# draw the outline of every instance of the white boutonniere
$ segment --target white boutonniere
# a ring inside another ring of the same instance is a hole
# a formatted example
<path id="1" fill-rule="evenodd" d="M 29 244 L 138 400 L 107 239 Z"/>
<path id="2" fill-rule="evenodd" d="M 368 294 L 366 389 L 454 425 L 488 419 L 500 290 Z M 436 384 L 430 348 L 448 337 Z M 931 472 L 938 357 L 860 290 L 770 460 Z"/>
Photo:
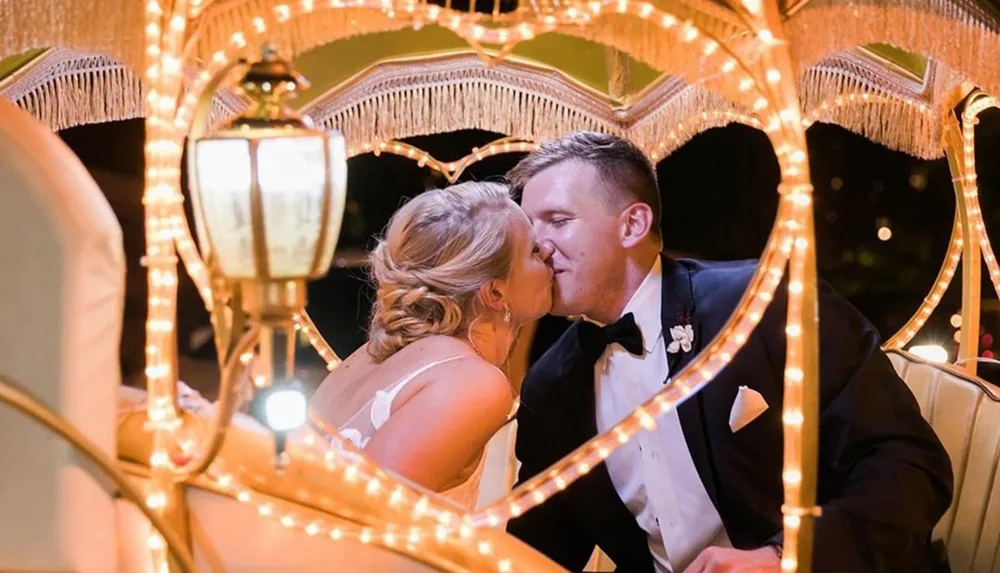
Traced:
<path id="1" fill-rule="evenodd" d="M 679 351 L 686 352 L 691 351 L 694 338 L 694 331 L 690 324 L 673 326 L 669 332 L 672 339 L 667 348 L 667 352 L 673 354 Z"/>

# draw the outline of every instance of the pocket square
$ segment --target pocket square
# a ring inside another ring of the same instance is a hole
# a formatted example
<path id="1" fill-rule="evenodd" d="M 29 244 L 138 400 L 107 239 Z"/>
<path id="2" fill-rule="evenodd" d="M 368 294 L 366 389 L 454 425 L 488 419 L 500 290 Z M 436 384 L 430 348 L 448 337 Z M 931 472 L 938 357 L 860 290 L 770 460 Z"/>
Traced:
<path id="1" fill-rule="evenodd" d="M 735 433 L 751 422 L 767 410 L 769 406 L 760 393 L 746 386 L 740 386 L 735 400 L 732 407 L 729 419 L 730 430 Z"/>

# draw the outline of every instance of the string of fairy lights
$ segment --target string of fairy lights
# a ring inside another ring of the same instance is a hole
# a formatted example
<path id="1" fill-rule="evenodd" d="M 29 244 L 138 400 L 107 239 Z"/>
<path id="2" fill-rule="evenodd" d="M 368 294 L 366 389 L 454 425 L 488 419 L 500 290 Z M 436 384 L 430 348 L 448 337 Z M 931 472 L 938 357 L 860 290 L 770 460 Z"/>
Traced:
<path id="1" fill-rule="evenodd" d="M 887 349 L 900 349 L 906 346 L 922 328 L 938 306 L 954 277 L 962 256 L 963 240 L 961 223 L 957 212 L 943 264 L 927 296 L 922 300 L 920 305 L 916 311 L 900 330 L 895 333 L 883 346 Z"/>
<path id="2" fill-rule="evenodd" d="M 534 142 L 504 138 L 474 150 L 457 161 L 444 162 L 435 158 L 428 152 L 408 143 L 392 140 L 368 142 L 356 147 L 348 148 L 348 156 L 353 157 L 365 153 L 388 153 L 412 159 L 421 167 L 425 166 L 442 174 L 451 182 L 455 182 L 468 167 L 486 158 L 501 154 L 530 152 L 537 146 Z M 757 117 L 735 111 L 726 110 L 702 111 L 671 129 L 662 141 L 655 145 L 650 154 L 654 161 L 661 159 L 678 143 L 685 133 L 698 133 L 708 128 L 731 123 L 738 123 L 762 130 L 763 126 Z M 186 220 L 181 216 L 172 221 L 176 226 L 176 249 L 206 306 L 210 312 L 215 304 L 208 270 L 201 260 Z M 803 118 L 803 126 L 808 127 L 834 109 L 850 105 L 888 103 L 895 100 L 889 96 L 867 92 L 836 97 L 819 105 Z M 329 365 L 339 364 L 340 360 L 319 334 L 311 334 L 315 329 L 302 328 L 310 342 Z M 920 113 L 931 113 L 931 108 L 922 103 L 914 103 Z M 307 315 L 302 315 L 301 320 L 311 322 Z M 922 324 L 910 326 L 918 330 Z M 951 272 L 945 274 L 954 275 L 954 267 Z M 922 309 L 917 314 L 926 314 Z M 913 330 L 908 327 L 902 330 Z"/>
<path id="3" fill-rule="evenodd" d="M 1000 108 L 1000 102 L 995 97 L 976 93 L 967 104 L 962 114 L 963 157 L 964 185 L 970 212 L 972 230 L 976 235 L 992 283 L 996 293 L 1000 298 L 1000 269 L 986 232 L 978 197 L 978 186 L 975 159 L 975 127 L 978 122 L 978 116 L 988 108 Z"/>
<path id="4" fill-rule="evenodd" d="M 655 423 L 649 413 L 640 409 L 636 418 L 643 427 L 648 427 Z M 627 423 L 623 423 L 623 427 L 618 428 L 617 440 L 621 440 L 621 436 L 625 436 L 636 431 L 628 427 Z M 784 260 L 774 268 L 778 269 L 778 273 L 771 272 L 771 276 L 776 276 L 770 289 L 772 294 L 781 275 L 780 268 L 784 266 Z M 576 470 L 585 473 L 595 464 L 577 461 L 574 466 Z M 704 364 L 700 373 L 705 383 L 715 373 Z M 669 398 L 665 399 L 662 396 L 656 403 L 662 410 L 671 407 Z M 690 389 L 686 392 L 682 391 L 687 387 L 682 383 L 672 385 L 673 389 L 679 392 L 681 397 L 690 393 Z M 532 493 L 532 499 L 538 502 L 545 497 L 540 493 L 544 490 L 540 489 Z M 755 320 L 760 321 L 761 311 L 750 313 L 751 320 L 750 325 L 755 324 Z M 550 480 L 558 486 L 563 484 L 567 481 L 557 474 L 556 479 Z M 242 47 L 245 43 L 240 36 L 234 36 L 235 43 L 238 48 Z M 604 446 L 597 449 L 598 455 L 606 455 L 610 450 Z M 223 57 L 213 57 L 213 63 L 224 64 L 225 58 L 223 54 Z M 518 505 L 512 504 L 510 508 L 512 516 L 519 513 Z M 490 523 L 503 519 L 491 513 L 488 519 Z M 771 295 L 765 291 L 760 295 L 766 295 L 759 297 L 763 300 L 770 300 Z M 738 333 L 734 340 L 745 340 L 745 334 Z M 202 76 L 199 80 L 207 81 L 207 76 Z M 183 117 L 183 107 L 180 114 L 179 112 L 179 117 Z M 799 160 L 805 159 L 803 151 L 802 156 Z M 191 91 L 197 94 L 197 88 Z M 791 196 L 800 195 L 800 193 L 789 195 Z M 758 109 L 766 106 L 758 105 Z M 805 202 L 798 200 L 800 205 Z M 193 260 L 198 260 L 193 257 L 188 257 Z M 772 248 L 770 252 L 776 252 Z M 692 37 L 689 33 L 687 37 Z M 775 269 L 769 269 L 769 271 L 773 271 Z M 793 114 L 784 114 L 787 116 Z M 566 476 L 572 479 L 572 476 Z M 189 245 L 193 249 L 193 245 Z M 188 253 L 189 255 L 195 253 Z"/>
<path id="5" fill-rule="evenodd" d="M 996 98 L 979 94 L 973 94 L 963 110 L 961 125 L 962 149 L 948 150 L 957 156 L 960 171 L 957 176 L 961 183 L 962 194 L 956 186 L 956 215 L 944 262 L 929 293 L 914 314 L 900 330 L 884 344 L 886 349 L 901 349 L 912 340 L 925 324 L 939 304 L 955 276 L 963 251 L 963 231 L 959 211 L 964 208 L 969 215 L 968 232 L 973 236 L 968 240 L 977 241 L 996 294 L 1000 297 L 1000 269 L 986 231 L 978 198 L 978 187 L 975 160 L 975 128 L 979 114 L 992 107 L 1000 107 Z"/>
<path id="6" fill-rule="evenodd" d="M 682 42 L 700 45 L 705 56 L 721 57 L 720 68 L 753 103 L 754 117 L 739 118 L 762 128 L 772 140 L 782 173 L 781 196 L 776 223 L 747 292 L 723 330 L 667 387 L 610 430 L 578 448 L 541 475 L 517 487 L 506 498 L 481 511 L 461 516 L 387 475 L 334 435 L 332 444 L 309 433 L 303 440 L 304 455 L 324 460 L 329 471 L 345 483 L 362 486 L 366 497 L 389 508 L 408 508 L 406 519 L 381 527 L 345 527 L 276 510 L 269 501 L 213 465 L 210 475 L 218 486 L 243 502 L 256 504 L 260 514 L 313 535 L 323 534 L 333 540 L 348 539 L 429 555 L 417 542 L 428 535 L 442 542 L 455 538 L 468 541 L 478 554 L 492 556 L 499 571 L 510 570 L 511 560 L 492 555 L 493 548 L 476 537 L 476 527 L 499 525 L 541 503 L 588 472 L 639 431 L 655 429 L 657 416 L 670 410 L 706 384 L 731 360 L 758 324 L 789 266 L 784 420 L 786 451 L 783 479 L 786 493 L 784 571 L 799 570 L 797 536 L 803 519 L 818 514 L 803 479 L 803 452 L 816 447 L 803 441 L 802 431 L 808 420 L 802 404 L 815 389 L 815 318 L 807 307 L 815 303 L 815 264 L 812 240 L 812 190 L 809 179 L 803 129 L 814 116 L 802 117 L 791 81 L 792 68 L 773 15 L 756 2 L 746 1 L 741 13 L 751 24 L 764 50 L 753 67 L 746 65 L 730 50 L 689 22 L 682 22 L 647 2 L 609 0 L 567 5 L 537 20 L 504 27 L 483 27 L 478 18 L 420 2 L 351 1 L 275 3 L 268 14 L 253 19 L 249 30 L 234 32 L 227 47 L 216 52 L 186 94 L 180 76 L 188 14 L 201 15 L 200 2 L 175 1 L 167 14 L 157 0 L 149 0 L 146 7 L 148 105 L 146 158 L 147 258 L 150 286 L 147 332 L 148 421 L 153 437 L 148 505 L 161 513 L 167 511 L 175 469 L 168 451 L 176 442 L 180 421 L 174 401 L 176 378 L 172 356 L 177 277 L 176 255 L 183 261 L 207 306 L 215 305 L 208 271 L 195 246 L 181 204 L 179 165 L 182 139 L 188 131 L 197 97 L 220 69 L 247 48 L 249 35 L 255 42 L 272 30 L 321 8 L 370 8 L 415 21 L 438 23 L 478 42 L 503 44 L 524 40 L 568 24 L 586 23 L 607 12 L 632 15 L 678 33 Z M 472 163 L 492 154 L 531 150 L 532 142 L 498 141 L 456 162 L 444 163 L 405 143 L 391 141 L 362 146 L 357 152 L 387 152 L 411 157 L 455 179 Z M 332 369 L 340 361 L 304 313 L 295 323 Z M 154 534 L 148 539 L 155 572 L 167 568 L 163 540 Z M 992 253 L 984 248 L 994 285 L 1000 293 L 1000 273 Z M 976 202 L 979 239 L 987 244 Z M 702 121 L 720 121 L 720 117 L 706 116 Z M 849 97 L 834 106 L 855 103 Z"/>

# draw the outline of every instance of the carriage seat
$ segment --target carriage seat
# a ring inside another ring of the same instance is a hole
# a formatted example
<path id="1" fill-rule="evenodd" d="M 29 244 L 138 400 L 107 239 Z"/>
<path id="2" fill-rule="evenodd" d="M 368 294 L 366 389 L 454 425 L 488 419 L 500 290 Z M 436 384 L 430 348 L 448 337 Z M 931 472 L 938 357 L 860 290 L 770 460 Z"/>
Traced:
<path id="1" fill-rule="evenodd" d="M 997 571 L 1000 546 L 1000 474 L 997 470 L 1000 463 L 1000 389 L 978 378 L 965 375 L 952 366 L 930 363 L 907 352 L 892 350 L 887 353 L 897 372 L 917 398 L 923 416 L 932 426 L 951 458 L 954 474 L 954 492 L 952 504 L 934 529 L 933 537 L 945 544 L 953 573 L 984 573 Z"/>

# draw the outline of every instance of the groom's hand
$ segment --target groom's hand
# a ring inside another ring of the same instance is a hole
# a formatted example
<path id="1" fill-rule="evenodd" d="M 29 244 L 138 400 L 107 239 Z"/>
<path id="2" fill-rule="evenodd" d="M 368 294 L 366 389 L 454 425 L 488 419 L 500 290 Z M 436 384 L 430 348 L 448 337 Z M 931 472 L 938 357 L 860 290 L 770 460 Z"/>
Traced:
<path id="1" fill-rule="evenodd" d="M 701 552 L 683 573 L 781 573 L 781 562 L 776 549 L 769 547 L 765 547 L 750 551 L 716 547 L 710 547 Z"/>

